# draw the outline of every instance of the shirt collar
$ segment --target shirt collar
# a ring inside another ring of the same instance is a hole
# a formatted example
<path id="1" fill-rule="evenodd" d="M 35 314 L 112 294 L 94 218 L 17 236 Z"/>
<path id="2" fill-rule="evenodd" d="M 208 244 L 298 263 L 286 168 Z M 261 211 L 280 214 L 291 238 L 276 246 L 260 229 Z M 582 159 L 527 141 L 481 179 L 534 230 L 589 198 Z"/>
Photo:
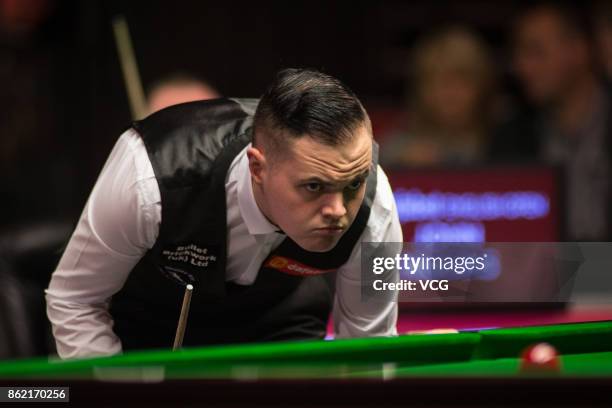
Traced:
<path id="1" fill-rule="evenodd" d="M 240 153 L 239 162 L 236 169 L 237 173 L 236 177 L 237 183 L 237 197 L 241 215 L 250 234 L 253 235 L 265 235 L 275 233 L 278 229 L 263 215 L 256 202 L 254 196 L 250 170 L 246 150 L 252 146 L 249 143 Z"/>

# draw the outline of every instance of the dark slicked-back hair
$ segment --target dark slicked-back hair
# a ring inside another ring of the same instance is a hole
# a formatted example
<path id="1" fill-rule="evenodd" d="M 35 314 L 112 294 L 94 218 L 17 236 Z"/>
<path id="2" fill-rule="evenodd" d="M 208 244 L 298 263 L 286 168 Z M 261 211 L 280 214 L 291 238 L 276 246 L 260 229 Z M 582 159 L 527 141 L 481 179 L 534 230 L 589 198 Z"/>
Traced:
<path id="1" fill-rule="evenodd" d="M 254 146 L 263 146 L 272 150 L 272 154 L 283 150 L 289 142 L 306 135 L 323 144 L 334 146 L 340 145 L 350 141 L 356 129 L 366 124 L 371 133 L 371 126 L 366 112 L 356 95 L 338 79 L 312 69 L 284 69 L 277 74 L 274 80 L 261 98 L 254 117 Z"/>

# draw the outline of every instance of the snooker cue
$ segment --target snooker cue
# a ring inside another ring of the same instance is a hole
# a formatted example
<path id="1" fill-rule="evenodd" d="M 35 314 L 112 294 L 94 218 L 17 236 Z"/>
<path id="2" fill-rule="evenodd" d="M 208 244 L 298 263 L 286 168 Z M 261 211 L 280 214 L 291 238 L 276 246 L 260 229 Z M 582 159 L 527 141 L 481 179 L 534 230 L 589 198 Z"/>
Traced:
<path id="1" fill-rule="evenodd" d="M 187 323 L 187 320 L 189 312 L 191 299 L 193 290 L 193 285 L 189 284 L 185 286 L 185 291 L 178 324 L 173 347 L 173 350 L 176 350 L 182 347 L 182 344 Z"/>
<path id="2" fill-rule="evenodd" d="M 147 105 L 138 69 L 127 22 L 124 16 L 120 15 L 113 18 L 112 25 L 120 63 L 127 92 L 131 111 L 133 119 L 137 120 L 145 117 L 147 113 Z"/>

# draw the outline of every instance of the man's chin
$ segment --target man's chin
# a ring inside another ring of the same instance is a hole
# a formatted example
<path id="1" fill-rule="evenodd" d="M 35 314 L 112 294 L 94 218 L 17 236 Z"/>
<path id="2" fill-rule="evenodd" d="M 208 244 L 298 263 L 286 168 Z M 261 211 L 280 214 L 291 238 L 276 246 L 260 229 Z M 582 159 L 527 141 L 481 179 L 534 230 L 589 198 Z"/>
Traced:
<path id="1" fill-rule="evenodd" d="M 307 240 L 295 241 L 301 248 L 307 251 L 312 252 L 317 252 L 322 253 L 327 252 L 333 249 L 338 243 L 340 239 L 336 239 L 332 240 Z"/>

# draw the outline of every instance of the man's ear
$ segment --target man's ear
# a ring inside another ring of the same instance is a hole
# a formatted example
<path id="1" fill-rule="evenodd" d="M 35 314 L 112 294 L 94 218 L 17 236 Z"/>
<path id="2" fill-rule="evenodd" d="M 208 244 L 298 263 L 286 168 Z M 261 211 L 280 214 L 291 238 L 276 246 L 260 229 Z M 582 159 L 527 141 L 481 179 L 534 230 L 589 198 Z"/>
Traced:
<path id="1" fill-rule="evenodd" d="M 266 161 L 266 158 L 263 152 L 259 149 L 255 147 L 251 147 L 247 149 L 247 155 L 249 162 L 249 167 L 253 180 L 258 184 L 262 184 L 268 164 Z"/>

